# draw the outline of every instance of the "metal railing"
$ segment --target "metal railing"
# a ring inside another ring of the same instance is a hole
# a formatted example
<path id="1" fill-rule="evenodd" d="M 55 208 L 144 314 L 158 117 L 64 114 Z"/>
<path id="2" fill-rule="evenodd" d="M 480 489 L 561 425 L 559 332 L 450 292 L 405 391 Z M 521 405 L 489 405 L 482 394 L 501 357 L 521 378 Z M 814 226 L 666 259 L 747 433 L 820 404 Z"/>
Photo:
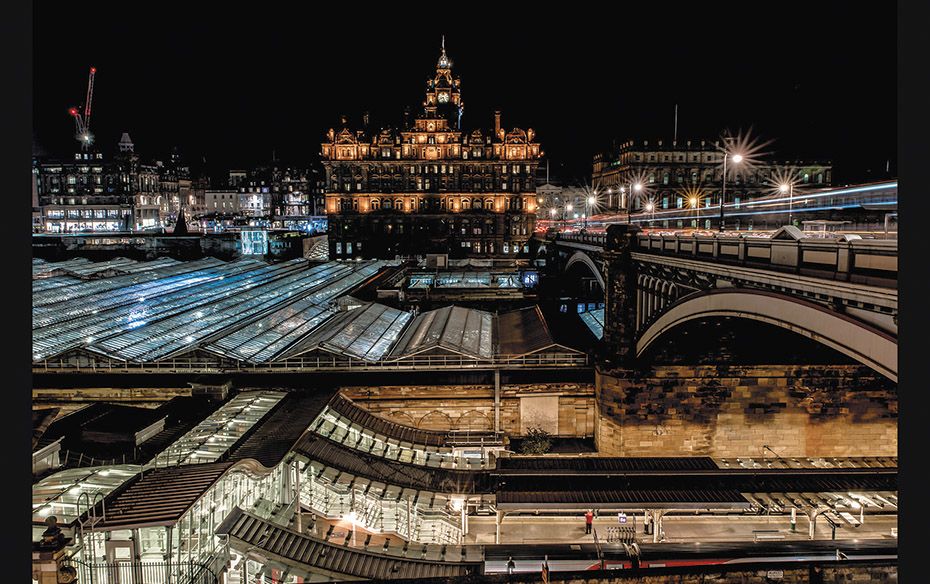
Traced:
<path id="1" fill-rule="evenodd" d="M 73 567 L 76 571 L 79 583 L 84 584 L 219 584 L 222 575 L 228 567 L 230 558 L 228 537 L 220 535 L 220 544 L 206 561 L 160 561 L 152 562 L 137 560 L 117 560 L 105 562 L 88 562 L 72 557 L 64 560 L 62 564 Z"/>
<path id="2" fill-rule="evenodd" d="M 822 239 L 815 238 L 789 239 L 775 239 L 762 237 L 740 236 L 670 235 L 638 234 L 634 252 L 645 254 L 684 257 L 696 260 L 794 273 L 809 273 L 830 279 L 850 281 L 884 287 L 896 287 L 898 246 L 896 240 Z"/>
<path id="3" fill-rule="evenodd" d="M 64 562 L 76 570 L 79 583 L 86 584 L 220 584 L 219 574 L 212 568 L 213 562 L 204 563 L 120 561 L 97 563 L 87 563 L 74 559 Z"/>
<path id="4" fill-rule="evenodd" d="M 74 361 L 47 359 L 33 363 L 33 371 L 41 373 L 118 373 L 122 372 L 205 373 L 265 373 L 327 371 L 393 371 L 442 369 L 457 370 L 488 370 L 502 368 L 535 368 L 583 367 L 589 364 L 588 355 L 580 353 L 543 353 L 515 356 L 497 356 L 487 359 L 478 359 L 457 355 L 419 355 L 393 360 L 371 362 L 359 359 L 335 356 L 298 357 L 276 362 L 258 363 L 190 360 L 179 358 L 141 363 L 113 360 L 102 357 L 98 359 Z"/>

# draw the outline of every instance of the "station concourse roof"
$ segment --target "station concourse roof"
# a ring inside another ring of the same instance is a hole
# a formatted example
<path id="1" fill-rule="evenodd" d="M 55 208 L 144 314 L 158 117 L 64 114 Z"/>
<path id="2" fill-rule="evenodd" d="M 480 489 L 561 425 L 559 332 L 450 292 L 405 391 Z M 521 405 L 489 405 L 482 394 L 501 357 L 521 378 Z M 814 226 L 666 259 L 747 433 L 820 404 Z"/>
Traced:
<path id="1" fill-rule="evenodd" d="M 259 365 L 274 363 L 321 352 L 348 360 L 391 363 L 417 357 L 449 356 L 466 360 L 489 361 L 499 357 L 518 357 L 544 351 L 581 353 L 555 343 L 538 306 L 499 314 L 457 306 L 448 306 L 418 314 L 353 298 L 348 294 L 398 262 L 374 261 L 313 263 L 300 258 L 270 265 L 255 258 L 224 262 L 211 257 L 189 262 L 168 261 L 134 262 L 123 273 L 87 280 L 62 275 L 35 281 L 33 310 L 33 363 L 53 360 L 68 364 L 97 362 L 106 367 L 205 357 Z M 33 268 L 46 270 L 55 263 L 38 263 Z M 53 282 L 60 285 L 38 286 L 39 282 Z M 76 266 L 91 269 L 80 261 Z"/>
<path id="2" fill-rule="evenodd" d="M 203 344 L 211 344 L 211 349 L 241 359 L 269 359 L 288 348 L 290 342 L 324 320 L 330 303 L 376 274 L 391 262 L 331 262 L 316 264 L 300 259 L 270 265 L 258 260 L 248 259 L 226 262 L 207 258 L 191 262 L 168 263 L 156 268 L 127 275 L 68 284 L 38 291 L 33 308 L 33 359 L 37 361 L 78 348 L 119 360 L 149 362 L 189 351 Z M 297 309 L 287 307 L 298 300 L 303 302 Z M 224 341 L 220 340 L 227 332 L 234 336 Z M 305 324 L 296 334 L 292 329 Z"/>

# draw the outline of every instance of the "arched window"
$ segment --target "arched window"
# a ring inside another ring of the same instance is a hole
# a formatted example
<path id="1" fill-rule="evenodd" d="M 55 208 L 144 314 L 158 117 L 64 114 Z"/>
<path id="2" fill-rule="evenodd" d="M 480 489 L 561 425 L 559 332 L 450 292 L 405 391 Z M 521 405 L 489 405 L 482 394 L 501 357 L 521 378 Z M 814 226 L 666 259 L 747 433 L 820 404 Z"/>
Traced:
<path id="1" fill-rule="evenodd" d="M 370 205 L 371 209 L 374 210 L 378 210 L 380 207 L 380 200 L 378 199 L 372 199 Z"/>
<path id="2" fill-rule="evenodd" d="M 471 203 L 470 199 L 466 198 L 462 198 L 462 209 L 465 210 L 470 209 L 470 205 Z"/>

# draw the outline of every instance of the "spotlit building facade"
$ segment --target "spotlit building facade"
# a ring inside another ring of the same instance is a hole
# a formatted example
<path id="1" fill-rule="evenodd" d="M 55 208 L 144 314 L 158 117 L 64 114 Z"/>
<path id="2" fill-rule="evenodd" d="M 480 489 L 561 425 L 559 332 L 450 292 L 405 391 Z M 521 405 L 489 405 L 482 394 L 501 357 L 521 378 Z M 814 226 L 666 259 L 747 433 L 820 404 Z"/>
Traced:
<path id="1" fill-rule="evenodd" d="M 386 128 L 376 132 L 348 127 L 343 117 L 341 129 L 329 129 L 320 154 L 325 171 L 325 198 L 331 259 L 359 258 L 389 258 L 447 252 L 450 257 L 516 258 L 528 253 L 528 242 L 535 228 L 536 194 L 536 169 L 542 152 L 532 129 L 503 129 L 500 112 L 495 113 L 493 130 L 462 129 L 463 105 L 460 80 L 452 75 L 452 65 L 443 48 L 434 76 L 428 80 L 422 110 L 412 123 L 406 119 L 403 129 Z"/>

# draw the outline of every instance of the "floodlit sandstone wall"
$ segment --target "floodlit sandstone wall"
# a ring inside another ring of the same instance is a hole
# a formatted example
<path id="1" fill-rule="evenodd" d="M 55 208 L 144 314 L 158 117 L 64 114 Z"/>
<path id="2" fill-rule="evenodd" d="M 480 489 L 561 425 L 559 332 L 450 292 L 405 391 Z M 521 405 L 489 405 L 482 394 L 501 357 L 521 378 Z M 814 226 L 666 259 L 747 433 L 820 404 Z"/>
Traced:
<path id="1" fill-rule="evenodd" d="M 764 444 L 782 456 L 897 456 L 897 417 L 898 405 L 896 384 L 864 367 L 848 365 L 834 366 L 775 366 L 658 366 L 644 373 L 627 370 L 597 371 L 596 378 L 597 427 L 595 435 L 599 453 L 610 456 L 680 456 L 703 455 L 718 457 L 761 456 Z M 775 456 L 766 449 L 765 456 Z"/>

